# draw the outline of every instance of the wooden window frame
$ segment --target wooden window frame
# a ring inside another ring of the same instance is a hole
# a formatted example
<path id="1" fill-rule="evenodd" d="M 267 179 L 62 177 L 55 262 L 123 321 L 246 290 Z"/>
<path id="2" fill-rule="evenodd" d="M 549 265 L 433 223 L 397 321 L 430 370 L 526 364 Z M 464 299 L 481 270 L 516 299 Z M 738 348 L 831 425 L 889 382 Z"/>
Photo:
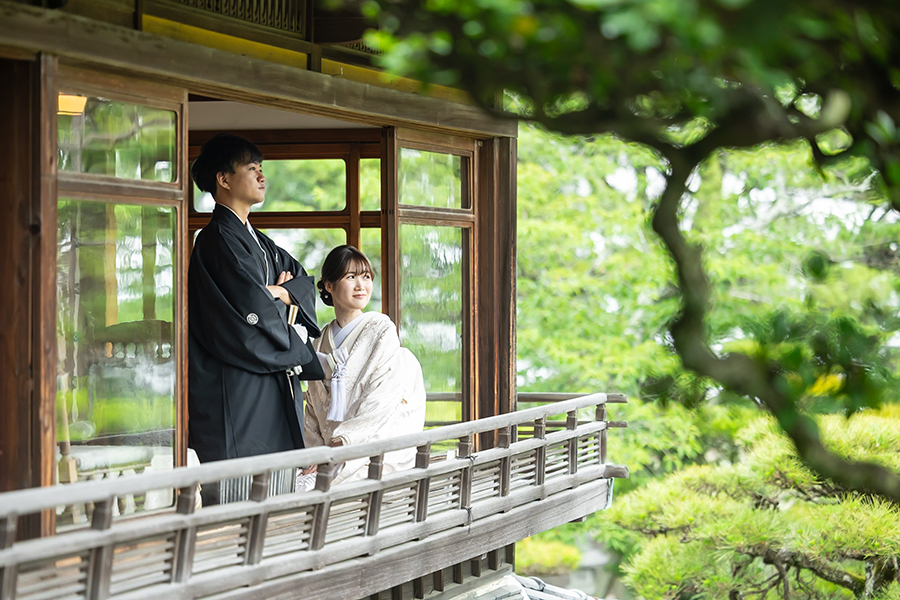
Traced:
<path id="1" fill-rule="evenodd" d="M 346 168 L 345 207 L 338 211 L 262 211 L 252 213 L 253 225 L 261 229 L 271 228 L 286 229 L 343 229 L 348 232 L 347 243 L 358 247 L 361 227 L 382 227 L 379 211 L 360 211 L 359 182 L 360 159 L 381 158 L 381 129 L 343 129 L 338 130 L 284 130 L 268 131 L 250 130 L 233 132 L 257 145 L 267 160 L 340 159 L 344 159 Z M 188 238 L 193 241 L 193 233 L 204 226 L 212 214 L 196 211 L 193 202 L 193 186 L 189 186 L 189 199 Z M 193 161 L 198 156 L 202 144 L 215 135 L 217 131 L 191 132 L 188 151 L 189 160 Z"/>
<path id="2" fill-rule="evenodd" d="M 167 207 L 172 208 L 175 214 L 173 245 L 173 282 L 174 288 L 173 317 L 173 338 L 176 385 L 174 395 L 175 409 L 174 466 L 184 466 L 187 462 L 187 336 L 186 273 L 188 253 L 182 237 L 177 234 L 187 228 L 187 213 L 185 201 L 186 181 L 187 130 L 185 115 L 187 92 L 183 89 L 147 83 L 133 77 L 103 73 L 66 65 L 60 65 L 55 92 L 71 92 L 173 111 L 176 116 L 176 154 L 174 167 L 175 177 L 174 182 L 159 182 L 127 179 L 87 173 L 58 172 L 56 202 L 62 197 L 102 203 L 125 203 L 135 205 Z M 49 143 L 53 153 L 57 152 L 56 131 Z M 49 434 L 56 444 L 56 426 Z"/>
<path id="3" fill-rule="evenodd" d="M 344 158 L 346 162 L 346 204 L 340 211 L 253 212 L 252 217 L 253 226 L 263 229 L 344 229 L 347 233 L 347 243 L 359 247 L 361 228 L 381 229 L 382 269 L 382 310 L 400 327 L 399 288 L 399 229 L 401 224 L 453 227 L 461 230 L 463 255 L 462 276 L 463 333 L 460 400 L 463 420 L 470 420 L 483 413 L 475 404 L 479 387 L 477 363 L 483 351 L 476 345 L 475 334 L 478 324 L 478 308 L 477 273 L 479 269 L 477 216 L 481 187 L 481 140 L 448 134 L 390 127 L 378 129 L 300 130 L 245 130 L 233 132 L 256 144 L 267 160 L 282 160 Z M 400 147 L 460 156 L 464 158 L 464 197 L 469 200 L 460 209 L 404 205 L 399 205 L 398 160 Z M 360 159 L 381 158 L 381 211 L 360 211 L 359 176 Z M 193 186 L 188 186 L 189 208 L 187 243 L 190 248 L 195 232 L 208 222 L 211 213 L 195 211 L 193 203 Z M 188 160 L 195 159 L 204 143 L 219 131 L 198 131 L 189 133 Z"/>
<path id="4" fill-rule="evenodd" d="M 0 393 L 5 401 L 4 416 L 0 426 L 0 491 L 53 485 L 56 462 L 56 442 L 55 438 L 57 353 L 56 348 L 56 130 L 58 58 L 49 55 L 5 50 L 0 53 L 0 72 L 9 85 L 0 96 L 0 104 L 6 117 L 0 127 L 3 137 L 0 149 L 9 175 L 0 182 L 8 217 L 0 223 L 5 260 L 0 265 L 0 281 L 5 288 L 0 300 L 4 320 L 0 327 L 0 343 L 4 357 L 8 358 L 0 376 Z M 55 529 L 55 510 L 20 517 L 17 532 L 20 539 L 51 535 Z"/>
<path id="5" fill-rule="evenodd" d="M 383 211 L 383 261 L 385 276 L 384 304 L 387 312 L 398 326 L 401 322 L 400 292 L 399 287 L 400 227 L 405 224 L 455 228 L 461 229 L 463 258 L 462 263 L 462 347 L 460 399 L 462 421 L 468 421 L 477 418 L 476 396 L 480 386 L 478 366 L 480 351 L 475 339 L 475 333 L 478 329 L 478 304 L 477 273 L 479 264 L 477 214 L 480 201 L 480 154 L 482 141 L 472 138 L 396 127 L 386 132 L 382 163 Z M 400 148 L 408 148 L 430 152 L 456 155 L 465 158 L 462 176 L 464 198 L 463 209 L 406 205 L 399 202 Z"/>

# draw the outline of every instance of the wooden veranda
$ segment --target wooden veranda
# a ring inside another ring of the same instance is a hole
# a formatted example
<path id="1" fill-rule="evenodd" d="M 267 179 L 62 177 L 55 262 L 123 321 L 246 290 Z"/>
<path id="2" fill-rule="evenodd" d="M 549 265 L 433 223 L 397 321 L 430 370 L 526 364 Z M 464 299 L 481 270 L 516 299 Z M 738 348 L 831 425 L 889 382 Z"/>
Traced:
<path id="1" fill-rule="evenodd" d="M 338 598 L 434 598 L 491 573 L 510 570 L 512 545 L 517 540 L 608 507 L 614 478 L 627 477 L 627 469 L 607 462 L 607 431 L 625 423 L 608 420 L 607 404 L 626 401 L 620 394 L 596 394 L 549 405 L 357 446 L 312 449 L 235 460 L 130 477 L 0 494 L 0 599 L 35 600 L 50 598 L 171 598 L 295 598 L 331 600 Z M 62 513 L 82 509 L 88 518 L 45 538 L 16 541 L 16 521 L 28 513 L 51 510 Z M 247 500 L 198 509 L 198 487 L 210 482 L 244 477 L 251 483 Z M 319 465 L 315 490 L 269 496 L 270 474 L 315 463 Z M 369 479 L 330 488 L 331 473 L 340 462 L 370 456 Z M 388 451 L 417 447 L 417 467 L 381 476 L 381 457 Z M 170 507 L 126 515 L 127 507 L 153 493 L 169 493 Z M 474 435 L 496 431 L 498 446 L 474 453 Z M 565 415 L 565 421 L 553 422 L 552 415 Z"/>

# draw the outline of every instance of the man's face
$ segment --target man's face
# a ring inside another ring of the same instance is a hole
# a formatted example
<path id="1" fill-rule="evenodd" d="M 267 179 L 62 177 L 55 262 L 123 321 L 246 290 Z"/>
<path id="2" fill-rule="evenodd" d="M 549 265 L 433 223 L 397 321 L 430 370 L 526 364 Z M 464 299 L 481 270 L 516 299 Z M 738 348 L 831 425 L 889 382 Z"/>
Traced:
<path id="1" fill-rule="evenodd" d="M 234 165 L 234 173 L 224 174 L 224 181 L 223 186 L 229 190 L 230 194 L 235 200 L 252 205 L 262 203 L 265 199 L 265 177 L 262 171 L 262 164 L 258 162 Z"/>

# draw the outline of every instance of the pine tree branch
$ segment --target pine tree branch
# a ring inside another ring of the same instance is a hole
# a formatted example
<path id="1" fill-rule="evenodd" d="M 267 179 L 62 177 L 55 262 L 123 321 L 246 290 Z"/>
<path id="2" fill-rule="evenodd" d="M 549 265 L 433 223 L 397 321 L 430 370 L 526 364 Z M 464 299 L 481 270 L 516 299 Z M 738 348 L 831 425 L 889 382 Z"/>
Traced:
<path id="1" fill-rule="evenodd" d="M 682 310 L 670 328 L 676 350 L 686 368 L 717 381 L 727 390 L 756 399 L 775 417 L 781 427 L 794 444 L 802 460 L 814 472 L 849 490 L 879 495 L 900 505 L 900 476 L 881 465 L 848 460 L 829 451 L 822 443 L 815 420 L 797 410 L 797 399 L 787 395 L 788 386 L 776 369 L 744 354 L 729 354 L 722 358 L 717 357 L 708 346 L 705 320 L 710 296 L 710 285 L 703 267 L 701 247 L 687 243 L 679 228 L 678 209 L 690 176 L 705 154 L 685 150 L 667 152 L 671 170 L 667 176 L 667 185 L 653 213 L 652 225 L 675 263 L 679 286 L 682 293 Z"/>
<path id="2" fill-rule="evenodd" d="M 799 552 L 794 552 L 784 549 L 777 550 L 765 547 L 751 547 L 747 548 L 738 548 L 737 551 L 747 555 L 760 558 L 767 564 L 775 566 L 783 576 L 787 598 L 787 580 L 785 567 L 793 567 L 807 570 L 815 574 L 819 578 L 849 590 L 859 596 L 865 589 L 865 578 L 853 574 L 838 568 L 829 565 L 823 561 L 817 560 Z"/>

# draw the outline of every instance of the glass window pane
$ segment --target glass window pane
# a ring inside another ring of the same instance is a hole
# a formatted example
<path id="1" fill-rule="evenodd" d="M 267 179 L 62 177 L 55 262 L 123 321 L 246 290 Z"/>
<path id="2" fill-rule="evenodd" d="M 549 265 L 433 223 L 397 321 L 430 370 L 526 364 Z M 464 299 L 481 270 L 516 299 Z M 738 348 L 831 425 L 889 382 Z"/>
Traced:
<path id="1" fill-rule="evenodd" d="M 360 159 L 360 206 L 362 211 L 381 211 L 381 166 L 380 159 Z"/>
<path id="2" fill-rule="evenodd" d="M 400 148 L 399 165 L 399 200 L 400 204 L 442 208 L 464 208 L 463 197 L 462 156 L 423 151 L 407 148 Z"/>
<path id="3" fill-rule="evenodd" d="M 62 482 L 73 472 L 82 480 L 172 467 L 175 418 L 176 365 L 173 345 L 175 209 L 169 207 L 111 204 L 60 198 L 58 206 L 58 379 L 57 410 Z M 149 495 L 124 511 L 170 505 L 171 498 L 160 500 Z"/>
<path id="4" fill-rule="evenodd" d="M 96 174 L 131 179 L 166 182 L 175 182 L 177 170 L 176 112 L 101 98 L 80 96 L 60 93 L 59 98 L 58 129 L 58 162 L 60 171 Z"/>
<path id="5" fill-rule="evenodd" d="M 462 374 L 463 282 L 462 275 L 463 243 L 462 230 L 458 228 L 405 224 L 400 227 L 400 285 L 401 337 L 403 344 L 414 353 L 422 365 L 427 392 L 434 399 L 436 393 L 460 393 L 462 389 Z M 441 402 L 427 413 L 428 420 L 447 420 L 452 411 L 454 418 L 460 418 L 461 412 L 446 410 L 447 402 Z M 441 400 L 446 400 L 446 394 L 440 394 Z"/>
<path id="6" fill-rule="evenodd" d="M 365 228 L 360 231 L 360 249 L 369 259 L 372 265 L 374 271 L 372 296 L 368 305 L 365 311 L 382 311 L 382 297 L 383 287 L 381 256 L 381 229 Z"/>
<path id="7" fill-rule="evenodd" d="M 347 235 L 344 229 L 264 229 L 264 233 L 273 239 L 275 243 L 286 250 L 303 265 L 309 275 L 314 276 L 317 282 L 321 274 L 321 268 L 325 258 L 332 248 L 347 243 Z M 326 306 L 318 297 L 316 305 L 317 318 L 320 328 L 334 319 L 333 308 Z"/>
<path id="8" fill-rule="evenodd" d="M 250 211 L 340 211 L 346 206 L 346 162 L 342 159 L 316 159 L 312 160 L 263 160 L 263 171 L 266 177 L 266 196 L 264 202 L 252 207 Z M 199 212 L 211 212 L 215 202 L 210 194 L 204 194 L 194 185 L 194 208 Z"/>
<path id="9" fill-rule="evenodd" d="M 215 206 L 215 201 L 212 195 L 207 192 L 202 192 L 194 183 L 193 188 L 193 202 L 195 210 L 202 213 L 212 212 Z"/>
<path id="10" fill-rule="evenodd" d="M 434 399 L 435 395 L 429 394 L 428 401 L 426 405 L 426 421 L 429 425 L 438 426 L 445 423 L 460 422 L 462 419 L 462 406 L 460 394 L 454 394 L 456 399 L 448 401 L 439 399 Z M 443 395 L 437 395 L 436 398 L 443 398 Z"/>

